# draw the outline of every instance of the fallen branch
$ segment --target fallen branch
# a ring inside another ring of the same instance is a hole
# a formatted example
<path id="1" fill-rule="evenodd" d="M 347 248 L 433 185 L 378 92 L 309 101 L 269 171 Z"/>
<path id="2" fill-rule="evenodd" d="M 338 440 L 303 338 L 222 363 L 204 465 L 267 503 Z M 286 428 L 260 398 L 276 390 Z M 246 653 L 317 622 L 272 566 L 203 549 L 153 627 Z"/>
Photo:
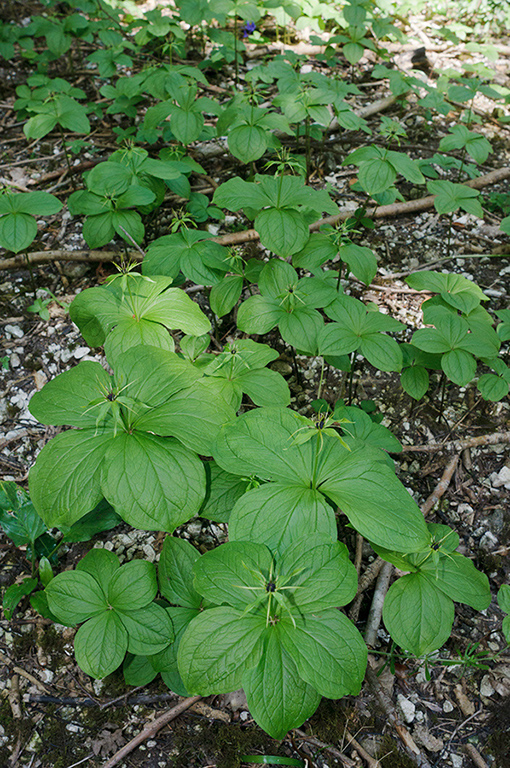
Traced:
<path id="1" fill-rule="evenodd" d="M 466 743 L 463 748 L 465 752 L 470 758 L 474 764 L 478 768 L 488 768 L 487 764 L 482 757 L 476 748 L 472 744 Z"/>
<path id="2" fill-rule="evenodd" d="M 374 647 L 376 643 L 378 630 L 381 622 L 383 606 L 386 594 L 388 590 L 393 572 L 393 565 L 387 562 L 384 562 L 379 573 L 367 621 L 365 632 L 365 641 L 368 646 Z"/>
<path id="3" fill-rule="evenodd" d="M 350 620 L 356 623 L 358 619 L 363 595 L 364 591 L 375 581 L 384 563 L 381 557 L 377 557 L 365 571 L 359 582 L 358 589 L 348 614 Z"/>
<path id="4" fill-rule="evenodd" d="M 112 261 L 120 255 L 115 252 L 101 251 L 46 251 L 29 254 L 29 259 L 32 264 L 62 260 L 91 262 L 102 261 Z M 428 209 L 433 206 L 435 196 L 431 195 L 415 200 L 367 209 L 366 216 L 374 218 L 383 218 L 412 213 Z M 259 240 L 259 235 L 256 230 L 251 229 L 212 238 L 213 241 L 226 246 L 236 245 Z M 480 189 L 510 177 L 510 166 L 492 171 L 485 175 L 466 182 L 466 186 L 476 189 Z M 344 221 L 352 216 L 352 210 L 344 210 L 333 216 L 326 217 L 310 225 L 310 232 L 318 231 L 322 225 L 333 224 Z M 0 261 L 0 269 L 26 268 L 26 258 L 24 254 Z M 135 252 L 130 252 L 130 258 L 139 261 L 141 257 Z"/>
<path id="5" fill-rule="evenodd" d="M 423 755 L 406 727 L 401 723 L 392 700 L 384 691 L 376 674 L 372 668 L 368 665 L 365 678 L 376 696 L 391 725 L 395 730 L 403 744 L 407 754 L 418 768 L 432 768 L 427 758 Z"/>
<path id="6" fill-rule="evenodd" d="M 345 735 L 348 740 L 348 743 L 354 747 L 359 755 L 367 764 L 369 768 L 381 768 L 381 764 L 379 760 L 375 758 L 367 752 L 351 734 L 346 729 Z"/>
<path id="7" fill-rule="evenodd" d="M 433 452 L 445 450 L 449 451 L 453 450 L 460 452 L 467 448 L 489 445 L 493 445 L 510 442 L 510 431 L 505 432 L 496 433 L 475 437 L 467 438 L 463 440 L 456 440 L 440 443 L 430 443 L 426 445 L 410 446 L 403 445 L 402 452 Z"/>
<path id="8" fill-rule="evenodd" d="M 314 737 L 308 735 L 303 731 L 298 728 L 294 729 L 294 733 L 299 739 L 312 745 L 319 749 L 327 751 L 334 757 L 341 761 L 345 768 L 355 768 L 356 763 L 334 747 L 325 743 Z"/>
<path id="9" fill-rule="evenodd" d="M 431 510 L 432 510 L 449 487 L 453 475 L 457 467 L 460 458 L 459 454 L 455 454 L 448 463 L 438 484 L 432 493 L 426 500 L 421 509 L 425 517 Z"/>
<path id="10" fill-rule="evenodd" d="M 202 698 L 201 696 L 193 696 L 183 700 L 155 720 L 117 752 L 104 764 L 103 768 L 112 768 L 120 762 L 136 748 L 146 740 L 152 738 L 162 728 L 192 706 Z"/>

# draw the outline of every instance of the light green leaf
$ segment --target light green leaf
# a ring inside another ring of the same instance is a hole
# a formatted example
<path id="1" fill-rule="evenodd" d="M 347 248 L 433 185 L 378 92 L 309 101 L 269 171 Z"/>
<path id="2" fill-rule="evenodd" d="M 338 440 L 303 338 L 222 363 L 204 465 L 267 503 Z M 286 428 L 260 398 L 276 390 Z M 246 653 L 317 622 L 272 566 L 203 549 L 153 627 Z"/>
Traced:
<path id="1" fill-rule="evenodd" d="M 109 550 L 93 548 L 76 565 L 76 570 L 85 572 L 91 575 L 98 583 L 102 589 L 106 600 L 108 596 L 108 586 L 111 579 L 120 566 L 120 562 L 115 554 Z"/>
<path id="2" fill-rule="evenodd" d="M 123 660 L 127 649 L 128 641 L 127 633 L 118 615 L 113 611 L 105 611 L 86 622 L 78 631 L 75 637 L 74 644 L 76 660 L 79 666 L 85 673 L 97 678 L 103 678 L 110 674 L 119 667 Z"/>
<path id="3" fill-rule="evenodd" d="M 489 606 L 491 599 L 488 577 L 476 569 L 471 560 L 456 552 L 452 552 L 445 556 L 441 556 L 438 563 L 434 563 L 431 557 L 423 563 L 420 568 L 422 574 L 431 586 L 443 592 L 452 600 L 464 603 L 479 611 L 485 610 Z"/>
<path id="4" fill-rule="evenodd" d="M 178 652 L 178 667 L 187 690 L 192 694 L 226 693 L 240 688 L 244 671 L 256 665 L 263 650 L 259 641 L 266 627 L 265 616 L 248 614 L 243 616 L 241 612 L 231 607 L 223 606 L 204 611 L 191 622 L 181 639 Z"/>
<path id="5" fill-rule="evenodd" d="M 284 550 L 303 535 L 304 530 L 321 533 L 331 538 L 336 537 L 336 525 L 334 513 L 331 507 L 318 491 L 306 487 L 275 482 L 263 485 L 247 492 L 236 502 L 229 519 L 229 541 L 252 541 L 269 546 L 273 551 L 279 549 Z"/>
<path id="6" fill-rule="evenodd" d="M 302 250 L 309 238 L 309 228 L 303 214 L 293 209 L 275 208 L 270 208 L 260 212 L 255 219 L 254 226 L 260 237 L 260 241 L 264 246 L 278 255 L 285 258 Z"/>
<path id="7" fill-rule="evenodd" d="M 0 246 L 12 252 L 17 253 L 29 247 L 37 234 L 37 224 L 33 216 L 25 213 L 10 213 L 0 218 Z"/>
<path id="8" fill-rule="evenodd" d="M 82 361 L 77 366 L 60 374 L 46 384 L 39 392 L 35 392 L 31 399 L 29 408 L 32 415 L 43 424 L 66 425 L 95 428 L 100 405 L 90 406 L 91 402 L 101 397 L 106 401 L 106 395 L 112 391 L 113 380 L 99 363 L 90 361 Z"/>
<path id="9" fill-rule="evenodd" d="M 510 615 L 510 585 L 504 583 L 500 588 L 498 593 L 497 598 L 498 603 L 501 610 Z"/>
<path id="10" fill-rule="evenodd" d="M 449 379 L 460 386 L 464 386 L 470 382 L 474 377 L 476 372 L 476 362 L 473 356 L 463 349 L 454 349 L 443 355 L 441 362 L 442 369 Z"/>
<path id="11" fill-rule="evenodd" d="M 157 583 L 155 567 L 153 563 L 143 560 L 131 560 L 113 573 L 108 586 L 108 601 L 112 607 L 120 611 L 138 610 L 144 607 L 155 598 L 157 591 Z"/>
<path id="12" fill-rule="evenodd" d="M 353 599 L 357 588 L 357 573 L 350 561 L 348 551 L 345 545 L 324 535 L 312 533 L 287 547 L 279 564 L 278 573 L 279 577 L 290 577 L 285 586 L 290 587 L 289 598 L 302 614 L 345 605 Z"/>
<path id="13" fill-rule="evenodd" d="M 257 666 L 245 672 L 242 678 L 242 685 L 246 694 L 251 715 L 261 727 L 275 739 L 283 739 L 290 729 L 298 727 L 315 712 L 321 698 L 317 691 L 301 679 L 291 656 L 282 645 L 278 625 L 266 629 L 264 650 Z"/>
<path id="14" fill-rule="evenodd" d="M 95 507 L 103 497 L 100 482 L 100 478 L 105 455 L 114 438 L 109 434 L 101 434 L 92 429 L 67 431 L 59 434 L 43 447 L 29 473 L 29 485 L 30 495 L 35 508 L 49 527 L 64 525 L 70 526 Z"/>
<path id="15" fill-rule="evenodd" d="M 91 617 L 104 612 L 108 606 L 104 593 L 96 579 L 85 571 L 76 570 L 63 572 L 54 577 L 45 589 L 49 607 L 53 614 L 63 623 L 67 625 L 72 625 L 80 623 Z"/>
<path id="16" fill-rule="evenodd" d="M 399 646 L 419 656 L 429 653 L 441 647 L 450 636 L 454 617 L 454 602 L 419 573 L 413 573 L 397 580 L 389 589 L 383 606 L 383 619 L 389 633 Z"/>
<path id="17" fill-rule="evenodd" d="M 203 466 L 199 459 L 176 440 L 136 432 L 132 434 L 122 433 L 113 441 L 106 455 L 102 470 L 102 486 L 103 494 L 121 516 L 132 526 L 138 529 L 171 531 L 197 514 L 205 495 L 205 478 Z"/>
<path id="18" fill-rule="evenodd" d="M 277 300 L 264 296 L 256 295 L 250 297 L 240 305 L 237 317 L 237 323 L 239 330 L 247 333 L 264 334 L 271 330 L 281 319 L 284 313 Z"/>
<path id="19" fill-rule="evenodd" d="M 251 541 L 230 541 L 225 544 L 206 553 L 194 564 L 195 582 L 195 589 L 208 600 L 218 605 L 226 604 L 243 611 L 264 589 L 263 580 L 268 581 L 272 560 L 271 553 L 267 546 Z"/>
<path id="20" fill-rule="evenodd" d="M 278 625 L 283 646 L 291 656 L 296 665 L 300 677 L 323 696 L 334 699 L 359 693 L 365 672 L 367 657 L 367 648 L 359 632 L 343 613 L 337 610 L 329 609 L 316 614 L 295 617 L 295 628 L 288 616 L 283 617 Z"/>
<path id="21" fill-rule="evenodd" d="M 170 603 L 187 608 L 199 610 L 202 603 L 202 596 L 194 589 L 194 581 L 193 564 L 200 558 L 200 553 L 186 540 L 170 536 L 166 536 L 161 553 L 158 570 L 159 582 L 161 593 Z"/>
<path id="22" fill-rule="evenodd" d="M 230 513 L 238 499 L 244 494 L 249 486 L 249 480 L 226 472 L 213 461 L 208 461 L 205 465 L 207 484 L 207 489 L 205 501 L 200 511 L 200 516 L 217 522 L 228 522 L 230 517 Z"/>
<path id="23" fill-rule="evenodd" d="M 148 606 L 135 610 L 118 610 L 118 615 L 128 634 L 128 651 L 133 654 L 150 656 L 163 650 L 174 640 L 174 633 L 171 620 L 165 609 L 156 603 L 152 603 Z"/>

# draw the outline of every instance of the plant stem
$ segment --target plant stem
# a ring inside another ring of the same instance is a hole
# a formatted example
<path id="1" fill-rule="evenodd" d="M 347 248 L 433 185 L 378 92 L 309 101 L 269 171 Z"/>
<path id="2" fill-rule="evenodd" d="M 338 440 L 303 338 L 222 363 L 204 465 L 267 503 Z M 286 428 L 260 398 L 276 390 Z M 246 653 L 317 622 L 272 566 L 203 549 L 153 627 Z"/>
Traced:
<path id="1" fill-rule="evenodd" d="M 234 42 L 235 64 L 235 85 L 237 89 L 238 83 L 238 26 L 238 22 L 237 11 L 234 17 Z"/>
<path id="2" fill-rule="evenodd" d="M 318 432 L 316 436 L 316 441 L 314 461 L 313 471 L 311 484 L 311 488 L 314 489 L 316 488 L 316 478 L 319 459 L 320 454 L 322 446 L 322 435 Z"/>
<path id="3" fill-rule="evenodd" d="M 343 263 L 344 262 L 340 261 L 340 266 L 339 266 L 337 283 L 336 288 L 337 292 L 339 292 L 343 269 Z"/>
<path id="4" fill-rule="evenodd" d="M 440 422 L 443 415 L 443 411 L 445 395 L 446 387 L 446 378 L 444 370 L 441 375 L 440 384 L 441 395 L 440 402 L 440 406 L 438 419 L 438 423 Z"/>
<path id="5" fill-rule="evenodd" d="M 296 382 L 300 385 L 302 381 L 297 364 L 296 353 L 294 348 L 292 346 L 291 351 L 293 362 L 294 371 L 296 378 Z"/>
<path id="6" fill-rule="evenodd" d="M 27 263 L 27 266 L 30 274 L 32 286 L 32 289 L 34 297 L 34 301 L 38 300 L 37 299 L 37 292 L 35 278 L 32 264 L 29 259 L 28 254 L 26 251 L 24 255 Z"/>
<path id="7" fill-rule="evenodd" d="M 317 399 L 320 399 L 323 382 L 324 372 L 325 362 L 324 357 L 322 357 L 322 361 L 321 370 L 318 388 L 317 395 Z"/>
<path id="8" fill-rule="evenodd" d="M 308 185 L 310 173 L 310 159 L 311 155 L 310 136 L 310 119 L 308 115 L 305 119 L 305 146 L 306 168 L 306 182 Z"/>
<path id="9" fill-rule="evenodd" d="M 62 127 L 60 123 L 57 123 L 61 137 L 63 149 L 69 174 L 70 180 L 73 190 L 76 190 L 76 185 L 72 173 L 72 169 L 67 149 L 67 145 Z"/>
<path id="10" fill-rule="evenodd" d="M 351 356 L 351 369 L 349 378 L 348 391 L 348 405 L 350 406 L 352 403 L 352 389 L 354 373 L 355 368 L 356 356 L 356 351 L 354 351 Z"/>

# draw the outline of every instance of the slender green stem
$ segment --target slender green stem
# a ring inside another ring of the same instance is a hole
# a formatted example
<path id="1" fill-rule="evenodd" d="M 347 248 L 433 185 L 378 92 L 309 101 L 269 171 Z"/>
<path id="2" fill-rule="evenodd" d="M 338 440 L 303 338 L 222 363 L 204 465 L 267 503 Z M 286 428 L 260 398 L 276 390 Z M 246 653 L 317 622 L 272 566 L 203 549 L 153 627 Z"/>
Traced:
<path id="1" fill-rule="evenodd" d="M 337 282 L 336 289 L 339 293 L 341 281 L 343 269 L 343 263 L 344 262 L 340 261 L 340 266 L 339 266 Z"/>
<path id="2" fill-rule="evenodd" d="M 321 370 L 318 388 L 317 395 L 317 399 L 320 399 L 321 395 L 322 386 L 323 384 L 324 372 L 325 362 L 324 357 L 322 357 L 322 361 Z"/>
<path id="3" fill-rule="evenodd" d="M 64 133 L 61 124 L 57 123 L 61 137 L 63 149 L 65 157 L 71 184 L 74 190 L 76 189 L 75 182 L 72 173 L 72 169 L 67 149 L 67 146 Z"/>
<path id="4" fill-rule="evenodd" d="M 25 252 L 24 256 L 27 263 L 27 265 L 30 275 L 32 285 L 32 289 L 34 297 L 34 301 L 38 300 L 37 299 L 37 292 L 33 266 L 29 259 L 28 252 Z"/>
<path id="5" fill-rule="evenodd" d="M 353 380 L 355 368 L 356 356 L 356 350 L 351 355 L 351 369 L 349 378 L 348 391 L 348 405 L 351 406 L 353 397 L 352 392 Z"/>
<path id="6" fill-rule="evenodd" d="M 234 17 L 234 41 L 235 63 L 235 85 L 237 89 L 238 83 L 238 74 L 239 76 L 238 67 L 238 22 L 237 11 Z"/>
<path id="7" fill-rule="evenodd" d="M 315 453 L 314 460 L 314 464 L 311 484 L 311 488 L 314 489 L 316 488 L 317 474 L 318 464 L 322 446 L 322 438 L 321 434 L 317 431 L 316 440 Z"/>
<path id="8" fill-rule="evenodd" d="M 308 184 L 309 181 L 311 160 L 310 131 L 310 119 L 308 114 L 305 119 L 305 145 L 306 167 L 306 183 Z"/>

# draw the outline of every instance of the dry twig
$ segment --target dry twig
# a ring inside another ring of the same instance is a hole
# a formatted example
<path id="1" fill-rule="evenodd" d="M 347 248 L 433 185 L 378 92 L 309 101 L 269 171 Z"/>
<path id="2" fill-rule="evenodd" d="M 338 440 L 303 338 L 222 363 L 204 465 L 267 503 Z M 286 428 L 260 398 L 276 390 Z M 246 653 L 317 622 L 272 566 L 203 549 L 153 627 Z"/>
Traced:
<path id="1" fill-rule="evenodd" d="M 162 728 L 185 711 L 202 698 L 201 696 L 192 696 L 181 701 L 154 721 L 132 739 L 110 758 L 102 768 L 112 768 L 120 762 L 136 748 L 146 740 L 151 738 Z"/>
<path id="2" fill-rule="evenodd" d="M 393 572 L 393 565 L 385 561 L 381 568 L 377 581 L 367 621 L 365 632 L 365 641 L 368 646 L 374 647 L 376 643 L 378 630 L 381 622 L 383 606 L 386 594 L 388 590 Z"/>
<path id="3" fill-rule="evenodd" d="M 434 490 L 426 500 L 422 506 L 422 511 L 425 517 L 429 513 L 444 494 L 448 488 L 459 461 L 459 454 L 455 454 L 451 459 L 447 465 L 439 482 Z"/>

